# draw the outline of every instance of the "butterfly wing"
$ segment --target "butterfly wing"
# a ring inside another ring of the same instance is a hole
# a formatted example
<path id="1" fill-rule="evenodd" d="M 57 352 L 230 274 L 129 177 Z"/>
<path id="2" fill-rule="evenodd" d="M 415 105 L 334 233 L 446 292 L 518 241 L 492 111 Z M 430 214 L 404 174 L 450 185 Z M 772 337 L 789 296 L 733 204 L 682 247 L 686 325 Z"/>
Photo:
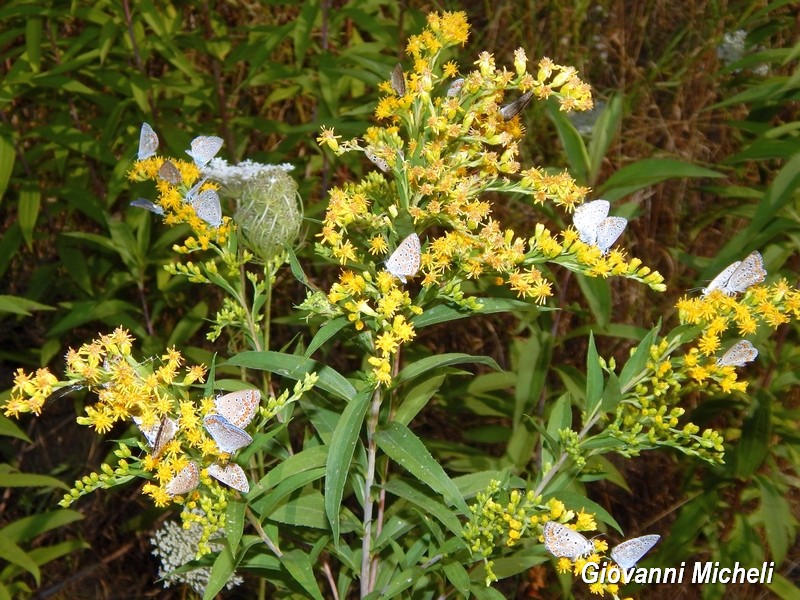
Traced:
<path id="1" fill-rule="evenodd" d="M 743 260 L 731 274 L 724 286 L 723 290 L 726 294 L 731 295 L 745 291 L 753 285 L 763 282 L 767 274 L 763 267 L 763 259 L 761 255 L 758 251 L 754 251 Z"/>
<path id="2" fill-rule="evenodd" d="M 146 123 L 143 123 L 140 132 L 140 138 L 138 152 L 138 160 L 144 160 L 155 155 L 159 144 L 158 137 L 150 125 Z"/>
<path id="3" fill-rule="evenodd" d="M 226 485 L 243 493 L 249 492 L 250 487 L 245 472 L 238 464 L 230 463 L 224 467 L 217 463 L 213 463 L 208 468 L 208 474 Z"/>
<path id="4" fill-rule="evenodd" d="M 388 162 L 384 159 L 376 155 L 371 147 L 365 148 L 365 156 L 383 172 L 388 173 L 391 168 Z"/>
<path id="5" fill-rule="evenodd" d="M 253 441 L 251 436 L 246 432 L 240 428 L 232 424 L 224 417 L 218 414 L 209 414 L 204 419 L 204 426 L 216 443 L 222 452 L 228 453 L 232 453 L 248 445 Z"/>
<path id="6" fill-rule="evenodd" d="M 597 231 L 598 225 L 607 217 L 610 207 L 610 202 L 601 199 L 586 203 L 576 208 L 573 217 L 573 224 L 578 232 L 581 240 L 585 243 L 593 245 L 597 242 Z"/>
<path id="7" fill-rule="evenodd" d="M 413 276 L 419 271 L 420 265 L 421 247 L 419 238 L 416 233 L 412 233 L 401 242 L 386 262 L 386 268 L 388 272 L 397 277 L 404 283 L 406 283 L 406 277 Z"/>
<path id="8" fill-rule="evenodd" d="M 132 201 L 131 201 L 130 205 L 136 207 L 145 209 L 158 215 L 164 216 L 164 211 L 162 207 L 156 204 L 151 201 L 144 198 L 138 198 Z"/>
<path id="9" fill-rule="evenodd" d="M 203 168 L 219 151 L 223 144 L 222 138 L 215 136 L 198 136 L 191 141 L 191 149 L 186 152 L 193 160 L 198 167 Z"/>
<path id="10" fill-rule="evenodd" d="M 405 79 L 402 66 L 399 62 L 394 68 L 391 75 L 391 84 L 393 89 L 397 95 L 402 97 L 406 94 L 406 90 Z"/>
<path id="11" fill-rule="evenodd" d="M 627 225 L 627 221 L 625 218 L 612 216 L 604 219 L 598 224 L 596 231 L 596 238 L 595 243 L 604 255 L 605 255 L 624 231 Z"/>
<path id="12" fill-rule="evenodd" d="M 170 496 L 183 495 L 195 489 L 199 484 L 199 470 L 196 462 L 191 462 L 180 471 L 169 481 L 165 487 L 166 491 Z"/>
<path id="13" fill-rule="evenodd" d="M 629 540 L 622 543 L 615 547 L 611 552 L 611 557 L 618 565 L 624 569 L 630 569 L 660 540 L 660 535 L 646 535 Z"/>
<path id="14" fill-rule="evenodd" d="M 532 90 L 524 93 L 516 100 L 500 108 L 500 114 L 505 121 L 509 121 L 523 111 L 531 101 L 533 94 Z"/>
<path id="15" fill-rule="evenodd" d="M 721 272 L 709 283 L 707 287 L 702 289 L 702 295 L 706 296 L 716 289 L 723 291 L 728 281 L 733 273 L 740 265 L 742 261 L 736 261 L 727 267 Z"/>
<path id="16" fill-rule="evenodd" d="M 716 364 L 719 366 L 731 366 L 740 367 L 754 360 L 758 355 L 758 350 L 754 347 L 752 343 L 747 340 L 741 340 L 728 349 L 720 359 L 718 359 Z"/>
<path id="17" fill-rule="evenodd" d="M 451 83 L 446 93 L 447 97 L 454 97 L 459 95 L 462 89 L 465 82 L 464 78 L 458 78 Z"/>
<path id="18" fill-rule="evenodd" d="M 198 217 L 213 227 L 219 227 L 222 223 L 222 212 L 219 197 L 216 191 L 212 189 L 207 189 L 194 196 L 190 202 Z"/>
<path id="19" fill-rule="evenodd" d="M 217 412 L 224 417 L 230 423 L 237 427 L 242 428 L 246 427 L 253 419 L 259 406 L 261 398 L 261 394 L 259 390 L 255 389 L 248 389 L 226 394 L 215 399 L 215 405 Z"/>
<path id="20" fill-rule="evenodd" d="M 565 525 L 552 521 L 548 521 L 544 526 L 543 531 L 545 548 L 552 554 L 557 557 L 566 557 L 574 560 L 580 557 L 591 554 L 594 550 L 594 546 L 591 541 L 578 532 L 573 530 Z"/>
<path id="21" fill-rule="evenodd" d="M 147 440 L 152 449 L 154 455 L 158 455 L 163 447 L 172 440 L 177 432 L 177 423 L 172 419 L 168 417 L 164 417 L 160 422 L 150 427 L 143 426 L 141 417 L 132 417 L 135 423 Z"/>
<path id="22" fill-rule="evenodd" d="M 159 169 L 158 174 L 161 179 L 164 180 L 173 185 L 179 185 L 182 181 L 182 176 L 175 164 L 168 160 L 166 160 Z"/>

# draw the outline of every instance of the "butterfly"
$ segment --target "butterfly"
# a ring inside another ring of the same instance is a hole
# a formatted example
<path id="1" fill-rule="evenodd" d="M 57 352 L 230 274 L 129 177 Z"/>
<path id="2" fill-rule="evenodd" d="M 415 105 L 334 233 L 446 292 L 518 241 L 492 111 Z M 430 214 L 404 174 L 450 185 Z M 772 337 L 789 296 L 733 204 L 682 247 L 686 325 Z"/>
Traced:
<path id="1" fill-rule="evenodd" d="M 371 147 L 367 147 L 364 152 L 366 157 L 374 164 L 379 167 L 380 170 L 385 173 L 389 172 L 391 167 L 388 162 L 384 159 L 376 155 Z"/>
<path id="2" fill-rule="evenodd" d="M 253 419 L 258 409 L 261 398 L 261 392 L 256 389 L 247 389 L 218 396 L 215 400 L 215 406 L 217 413 L 223 416 L 228 422 L 237 427 L 242 428 L 246 427 Z"/>
<path id="3" fill-rule="evenodd" d="M 646 535 L 623 542 L 611 550 L 611 557 L 617 564 L 624 569 L 630 569 L 660 540 L 660 535 Z"/>
<path id="4" fill-rule="evenodd" d="M 147 440 L 152 449 L 154 455 L 158 455 L 165 445 L 173 439 L 178 430 L 177 423 L 172 419 L 166 416 L 162 420 L 150 427 L 142 426 L 142 417 L 133 417 L 133 420 Z"/>
<path id="5" fill-rule="evenodd" d="M 596 245 L 604 255 L 616 241 L 627 226 L 627 220 L 621 217 L 607 217 L 610 206 L 609 202 L 605 200 L 596 200 L 584 204 L 576 208 L 573 218 L 573 223 L 580 236 L 581 241 L 590 245 Z"/>
<path id="6" fill-rule="evenodd" d="M 155 155 L 159 144 L 158 137 L 150 125 L 146 123 L 143 123 L 141 128 L 138 152 L 138 160 L 144 160 Z"/>
<path id="7" fill-rule="evenodd" d="M 391 74 L 391 86 L 398 96 L 404 96 L 406 93 L 405 77 L 403 71 L 402 66 L 399 62 L 394 68 Z"/>
<path id="8" fill-rule="evenodd" d="M 197 464 L 192 461 L 172 478 L 167 484 L 165 488 L 166 492 L 172 496 L 185 494 L 195 489 L 199 484 L 199 470 Z"/>
<path id="9" fill-rule="evenodd" d="M 165 160 L 158 172 L 159 177 L 164 180 L 173 185 L 179 185 L 182 181 L 182 177 L 181 173 L 175 165 L 175 164 L 168 160 Z"/>
<path id="10" fill-rule="evenodd" d="M 135 200 L 131 201 L 130 205 L 136 207 L 142 208 L 150 211 L 158 215 L 162 216 L 164 215 L 164 211 L 162 207 L 154 203 L 149 200 L 140 197 Z"/>
<path id="11" fill-rule="evenodd" d="M 746 340 L 740 340 L 728 349 L 716 362 L 717 366 L 732 366 L 739 367 L 753 361 L 758 355 L 758 350 L 754 347 L 752 343 Z"/>
<path id="12" fill-rule="evenodd" d="M 219 151 L 223 144 L 223 139 L 216 136 L 198 136 L 191 141 L 191 149 L 185 152 L 194 160 L 196 165 L 200 168 L 204 167 Z"/>
<path id="13" fill-rule="evenodd" d="M 553 521 L 547 521 L 543 527 L 544 543 L 547 550 L 556 557 L 566 557 L 574 560 L 580 557 L 586 556 L 594 552 L 594 547 L 593 543 L 580 533 L 560 523 Z"/>
<path id="14" fill-rule="evenodd" d="M 406 283 L 406 277 L 414 276 L 419 271 L 421 250 L 420 249 L 420 240 L 416 233 L 412 233 L 404 239 L 386 261 L 386 268 L 389 273 L 398 278 L 404 283 Z"/>
<path id="15" fill-rule="evenodd" d="M 461 91 L 465 82 L 464 78 L 458 78 L 451 83 L 446 93 L 446 97 L 454 97 L 460 94 Z"/>
<path id="16" fill-rule="evenodd" d="M 754 251 L 741 261 L 736 261 L 727 267 L 711 281 L 707 287 L 701 291 L 704 297 L 717 288 L 724 294 L 730 296 L 746 291 L 751 286 L 763 282 L 767 274 L 763 267 L 763 259 L 759 251 Z"/>
<path id="17" fill-rule="evenodd" d="M 523 94 L 516 100 L 500 108 L 500 113 L 505 121 L 509 121 L 523 111 L 527 106 L 531 100 L 533 95 L 533 91 L 528 91 Z"/>
<path id="18" fill-rule="evenodd" d="M 228 453 L 232 453 L 250 444 L 253 440 L 251 436 L 242 429 L 232 424 L 223 416 L 219 414 L 209 414 L 204 419 L 204 426 L 216 443 L 222 452 Z"/>
<path id="19" fill-rule="evenodd" d="M 219 227 L 222 223 L 222 212 L 219 197 L 216 191 L 212 189 L 207 189 L 193 196 L 190 202 L 198 217 L 213 227 Z"/>
<path id="20" fill-rule="evenodd" d="M 218 463 L 213 463 L 208 468 L 208 474 L 226 485 L 243 493 L 249 492 L 250 487 L 245 472 L 240 466 L 233 463 L 229 463 L 224 467 Z"/>

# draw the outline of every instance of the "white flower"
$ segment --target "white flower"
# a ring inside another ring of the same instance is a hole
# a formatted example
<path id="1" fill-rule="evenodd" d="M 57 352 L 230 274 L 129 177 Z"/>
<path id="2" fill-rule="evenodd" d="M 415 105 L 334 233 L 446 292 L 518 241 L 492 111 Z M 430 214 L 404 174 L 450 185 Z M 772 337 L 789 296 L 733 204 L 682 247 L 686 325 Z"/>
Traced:
<path id="1" fill-rule="evenodd" d="M 190 529 L 184 529 L 180 523 L 173 521 L 167 521 L 161 528 L 154 533 L 151 542 L 154 546 L 153 554 L 160 559 L 161 563 L 158 574 L 159 578 L 163 578 L 165 588 L 173 584 L 187 584 L 198 594 L 203 594 L 210 578 L 210 567 L 200 567 L 183 573 L 169 574 L 174 570 L 195 559 L 202 532 L 202 526 L 197 523 L 191 523 Z M 243 583 L 243 579 L 235 574 L 227 583 L 226 588 L 230 589 Z M 210 544 L 214 550 L 221 550 L 221 544 Z"/>
<path id="2" fill-rule="evenodd" d="M 218 182 L 226 187 L 233 188 L 237 188 L 244 183 L 257 177 L 262 173 L 277 169 L 287 172 L 293 170 L 294 166 L 289 163 L 285 163 L 278 165 L 274 165 L 264 164 L 249 160 L 245 160 L 235 165 L 230 165 L 226 160 L 219 158 L 213 158 L 202 170 L 203 176 Z"/>

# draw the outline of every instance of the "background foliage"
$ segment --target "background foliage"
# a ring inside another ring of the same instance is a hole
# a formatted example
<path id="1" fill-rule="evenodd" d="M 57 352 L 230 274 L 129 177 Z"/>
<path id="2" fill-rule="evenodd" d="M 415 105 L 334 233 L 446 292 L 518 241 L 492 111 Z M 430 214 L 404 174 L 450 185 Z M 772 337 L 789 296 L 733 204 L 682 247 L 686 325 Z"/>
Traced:
<path id="1" fill-rule="evenodd" d="M 511 459 L 525 450 L 508 442 L 522 406 L 548 407 L 564 388 L 581 389 L 588 330 L 592 330 L 601 353 L 623 364 L 632 345 L 661 317 L 672 318 L 676 299 L 742 255 L 742 248 L 760 248 L 770 272 L 796 273 L 800 224 L 796 207 L 800 159 L 797 137 L 797 26 L 791 2 L 576 2 L 497 2 L 474 8 L 374 1 L 277 3 L 77 2 L 65 7 L 13 0 L 0 8 L 2 58 L 0 156 L 2 238 L 0 245 L 1 388 L 9 388 L 14 368 L 52 364 L 57 371 L 65 350 L 121 323 L 142 341 L 144 353 L 177 344 L 196 361 L 207 361 L 215 350 L 197 333 L 220 299 L 192 294 L 185 281 L 160 269 L 182 232 L 161 227 L 127 205 L 138 193 L 126 180 L 141 122 L 147 119 L 178 156 L 196 134 L 215 133 L 225 139 L 226 158 L 293 163 L 306 209 L 306 240 L 313 240 L 329 186 L 351 179 L 369 167 L 350 156 L 331 165 L 313 141 L 322 123 L 347 137 L 360 134 L 370 122 L 378 85 L 401 57 L 406 36 L 421 29 L 425 12 L 439 8 L 467 10 L 473 34 L 460 56 L 462 63 L 486 49 L 507 64 L 515 47 L 576 67 L 607 107 L 585 148 L 570 123 L 544 108 L 525 114 L 528 131 L 522 162 L 568 167 L 576 178 L 610 199 L 624 198 L 623 214 L 631 218 L 625 246 L 668 278 L 666 295 L 620 280 L 597 282 L 564 277 L 552 304 L 565 310 L 543 315 L 488 316 L 421 331 L 420 339 L 430 353 L 465 352 L 492 356 L 506 373 L 449 379 L 414 430 L 454 473 Z M 797 578 L 798 332 L 793 324 L 762 340 L 748 395 L 706 403 L 693 420 L 725 430 L 735 445 L 717 469 L 662 452 L 613 463 L 619 474 L 614 480 L 586 484 L 588 493 L 615 516 L 625 531 L 662 533 L 659 557 L 760 563 L 764 551 L 785 566 L 771 593 L 788 599 Z M 79 507 L 89 520 L 72 511 L 53 511 L 63 485 L 105 460 L 103 442 L 74 427 L 74 409 L 66 398 L 21 432 L 0 416 L 3 456 L 2 542 L 26 548 L 26 559 L 0 571 L 0 581 L 42 587 L 45 594 L 91 593 L 108 598 L 123 586 L 152 590 L 155 569 L 144 534 L 158 518 L 133 489 L 94 496 Z M 716 54 L 725 33 L 745 28 L 751 54 L 725 67 Z M 305 293 L 287 272 L 276 283 L 275 314 L 289 315 Z M 507 596 L 549 597 L 539 584 L 548 572 L 535 569 L 503 588 Z M 520 202 L 503 201 L 499 216 L 521 228 L 542 218 Z M 308 274 L 326 288 L 333 273 L 314 264 L 308 243 L 298 251 Z M 699 589 L 654 586 L 646 597 L 699 597 Z M 299 329 L 286 317 L 272 331 L 275 348 L 289 342 Z M 343 371 L 352 370 L 348 354 L 332 352 L 325 359 Z M 507 409 L 496 395 L 515 383 L 517 404 Z M 764 590 L 737 588 L 735 597 L 756 597 Z M 723 179 L 686 166 L 687 162 L 724 174 Z M 725 590 L 706 587 L 704 597 L 720 597 Z M 771 71 L 759 76 L 754 69 L 765 62 Z"/>

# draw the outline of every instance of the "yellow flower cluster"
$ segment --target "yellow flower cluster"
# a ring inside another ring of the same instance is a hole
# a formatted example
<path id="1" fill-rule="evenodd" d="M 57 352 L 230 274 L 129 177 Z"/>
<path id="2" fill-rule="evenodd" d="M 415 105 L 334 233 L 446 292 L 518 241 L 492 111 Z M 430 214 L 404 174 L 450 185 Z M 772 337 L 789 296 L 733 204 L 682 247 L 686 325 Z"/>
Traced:
<path id="1" fill-rule="evenodd" d="M 566 172 L 554 174 L 538 168 L 522 169 L 517 160 L 524 128 L 518 115 L 530 99 L 556 97 L 564 110 L 592 108 L 589 87 L 578 79 L 575 70 L 542 58 L 533 74 L 528 72 L 528 59 L 521 48 L 514 55 L 513 71 L 495 66 L 494 57 L 485 52 L 478 57 L 475 70 L 458 79 L 458 67 L 453 61 L 440 66 L 441 50 L 466 42 L 470 30 L 463 12 L 446 12 L 429 16 L 427 29 L 409 40 L 407 51 L 413 60 L 410 70 L 381 85 L 383 95 L 374 114 L 388 125 L 368 128 L 363 139 L 342 140 L 332 129 L 323 127 L 317 141 L 337 154 L 362 151 L 377 168 L 356 184 L 348 183 L 331 191 L 318 246 L 320 254 L 364 274 L 357 277 L 348 269 L 329 295 L 329 300 L 345 313 L 360 331 L 365 326 L 376 334 L 380 355 L 370 360 L 377 378 L 385 384 L 391 379 L 389 361 L 398 345 L 411 338 L 396 330 L 409 325 L 411 303 L 379 266 L 404 237 L 413 232 L 421 234 L 420 274 L 423 291 L 452 289 L 460 293 L 461 282 L 488 277 L 497 285 L 504 285 L 521 297 L 543 305 L 553 294 L 553 286 L 537 265 L 549 260 L 594 277 L 618 275 L 640 280 L 657 290 L 664 290 L 663 278 L 617 250 L 605 256 L 596 248 L 580 242 L 572 228 L 564 232 L 562 243 L 540 224 L 533 238 L 520 237 L 494 220 L 488 194 L 513 193 L 529 196 L 534 204 L 554 203 L 569 212 L 583 202 L 589 190 L 576 184 Z M 406 317 L 397 324 L 396 314 L 379 314 L 378 299 L 363 289 L 353 289 L 354 281 L 375 286 L 383 293 L 405 298 L 389 300 Z M 466 309 L 470 306 L 440 292 L 438 297 Z M 514 100 L 510 94 L 523 94 Z"/>
<path id="2" fill-rule="evenodd" d="M 331 129 L 323 127 L 317 142 L 338 154 L 361 151 L 377 168 L 357 184 L 347 183 L 332 190 L 318 245 L 319 254 L 364 274 L 357 277 L 374 285 L 383 293 L 403 295 L 384 275 L 379 262 L 411 232 L 421 234 L 420 274 L 423 291 L 459 287 L 462 282 L 487 277 L 497 285 L 505 285 L 520 297 L 542 304 L 553 294 L 552 286 L 537 265 L 551 260 L 592 276 L 620 275 L 644 281 L 654 289 L 664 290 L 663 279 L 634 259 L 629 262 L 617 250 L 604 257 L 598 249 L 579 242 L 574 231 L 568 228 L 561 243 L 541 225 L 530 240 L 494 221 L 489 194 L 512 193 L 529 196 L 534 204 L 554 203 L 569 212 L 583 202 L 589 190 L 576 184 L 566 172 L 552 174 L 538 168 L 522 169 L 517 160 L 524 128 L 518 115 L 530 99 L 558 98 L 562 110 L 583 110 L 593 107 L 589 87 L 578 78 L 574 69 L 542 59 L 533 73 L 527 72 L 528 60 L 522 48 L 515 53 L 513 70 L 497 67 L 490 53 L 480 54 L 475 70 L 457 79 L 458 67 L 453 61 L 440 66 L 441 50 L 465 43 L 470 30 L 463 12 L 447 12 L 429 15 L 427 29 L 409 40 L 407 52 L 413 59 L 411 69 L 380 85 L 384 94 L 376 109 L 376 117 L 388 125 L 369 128 L 362 139 L 343 140 Z M 379 339 L 382 354 L 371 361 L 376 376 L 384 383 L 390 379 L 388 363 L 394 348 L 405 340 L 394 324 L 397 314 L 379 314 L 376 297 L 363 298 L 364 290 L 351 289 L 355 277 L 349 268 L 328 296 L 362 330 L 366 326 L 382 335 L 388 328 L 367 323 L 372 318 L 393 324 L 389 335 Z M 403 328 L 411 317 L 411 301 L 400 301 Z"/>
<path id="3" fill-rule="evenodd" d="M 185 200 L 187 192 L 199 193 L 207 189 L 218 189 L 217 185 L 211 182 L 204 182 L 197 190 L 191 190 L 200 180 L 201 174 L 195 163 L 177 159 L 168 159 L 180 174 L 180 183 L 173 183 L 161 177 L 159 173 L 166 161 L 165 157 L 155 156 L 142 160 L 136 161 L 128 175 L 129 181 L 155 181 L 159 195 L 155 204 L 163 210 L 164 223 L 173 226 L 186 223 L 196 235 L 188 238 L 183 245 L 175 248 L 185 254 L 197 249 L 207 250 L 211 243 L 224 244 L 231 232 L 232 222 L 229 217 L 223 217 L 223 223 L 218 227 L 211 226 L 198 216 L 191 204 Z"/>
<path id="4" fill-rule="evenodd" d="M 568 510 L 560 500 L 552 498 L 545 502 L 531 491 L 524 493 L 518 490 L 505 491 L 498 480 L 492 480 L 486 490 L 477 494 L 475 503 L 470 506 L 471 518 L 464 528 L 463 535 L 472 554 L 481 557 L 484 562 L 487 586 L 497 580 L 490 557 L 500 549 L 513 547 L 525 536 L 544 544 L 543 527 L 549 520 L 566 525 L 579 532 L 593 532 L 598 529 L 594 515 L 581 511 Z M 564 573 L 572 571 L 578 577 L 587 562 L 599 563 L 602 555 L 608 551 L 607 541 L 600 539 L 592 539 L 593 553 L 573 560 L 566 557 L 557 558 L 557 571 Z M 615 597 L 620 588 L 617 584 L 592 584 L 589 591 L 602 596 L 607 591 Z M 503 497 L 502 501 L 494 499 Z"/>
<path id="5" fill-rule="evenodd" d="M 226 460 L 229 456 L 222 452 L 202 425 L 204 415 L 214 411 L 213 398 L 204 398 L 198 405 L 188 399 L 188 388 L 205 379 L 206 369 L 204 365 L 183 366 L 184 360 L 180 352 L 171 348 L 159 360 L 153 359 L 139 363 L 132 357 L 133 339 L 122 327 L 66 354 L 66 381 L 61 382 L 47 370 L 41 368 L 34 376 L 18 370 L 10 398 L 4 407 L 6 416 L 15 416 L 27 412 L 40 413 L 47 397 L 60 388 L 85 388 L 97 394 L 98 401 L 85 406 L 85 415 L 77 417 L 78 423 L 91 427 L 100 433 L 108 432 L 118 422 L 138 418 L 143 431 L 161 432 L 167 419 L 173 419 L 176 426 L 175 435 L 161 443 L 141 460 L 141 469 L 154 474 L 156 483 L 145 485 L 145 490 L 159 507 L 174 500 L 165 489 L 166 484 L 190 462 L 190 453 L 201 455 L 207 465 L 218 459 Z M 220 485 L 203 474 L 203 479 L 211 489 Z M 155 434 L 150 446 L 159 438 Z"/>
<path id="6" fill-rule="evenodd" d="M 346 270 L 341 273 L 340 281 L 333 284 L 328 295 L 328 301 L 332 304 L 338 305 L 358 331 L 364 330 L 366 322 L 375 334 L 375 355 L 367 359 L 371 366 L 374 380 L 380 385 L 388 386 L 392 379 L 391 369 L 393 357 L 397 354 L 401 345 L 412 340 L 416 334 L 414 329 L 403 313 L 418 314 L 422 312 L 418 306 L 414 306 L 408 292 L 399 288 L 394 278 L 386 271 L 379 272 L 374 278 L 369 272 L 358 274 L 352 271 Z"/>
<path id="7" fill-rule="evenodd" d="M 659 446 L 672 447 L 682 452 L 694 455 L 710 462 L 721 462 L 724 450 L 722 437 L 712 429 L 706 429 L 701 434 L 698 426 L 690 422 L 680 424 L 686 410 L 677 405 L 687 392 L 686 386 L 691 370 L 683 368 L 682 359 L 670 357 L 676 347 L 665 339 L 650 346 L 650 359 L 646 364 L 644 372 L 632 390 L 617 407 L 614 419 L 608 426 L 608 433 L 625 443 L 618 451 L 625 456 L 637 456 L 641 451 Z M 732 371 L 725 376 L 732 376 L 735 382 L 735 375 Z"/>
<path id="8" fill-rule="evenodd" d="M 718 351 L 721 345 L 721 337 L 728 330 L 735 329 L 740 337 L 755 333 L 759 325 L 764 324 L 774 329 L 783 324 L 800 317 L 800 290 L 791 287 L 785 278 L 771 285 L 759 285 L 751 287 L 739 298 L 727 295 L 716 289 L 705 296 L 693 298 L 683 297 L 676 305 L 682 323 L 700 326 L 703 331 L 697 350 L 701 356 L 710 357 Z M 695 379 L 701 381 L 711 373 L 718 371 L 714 360 L 703 363 L 697 357 L 686 359 L 695 370 Z"/>

